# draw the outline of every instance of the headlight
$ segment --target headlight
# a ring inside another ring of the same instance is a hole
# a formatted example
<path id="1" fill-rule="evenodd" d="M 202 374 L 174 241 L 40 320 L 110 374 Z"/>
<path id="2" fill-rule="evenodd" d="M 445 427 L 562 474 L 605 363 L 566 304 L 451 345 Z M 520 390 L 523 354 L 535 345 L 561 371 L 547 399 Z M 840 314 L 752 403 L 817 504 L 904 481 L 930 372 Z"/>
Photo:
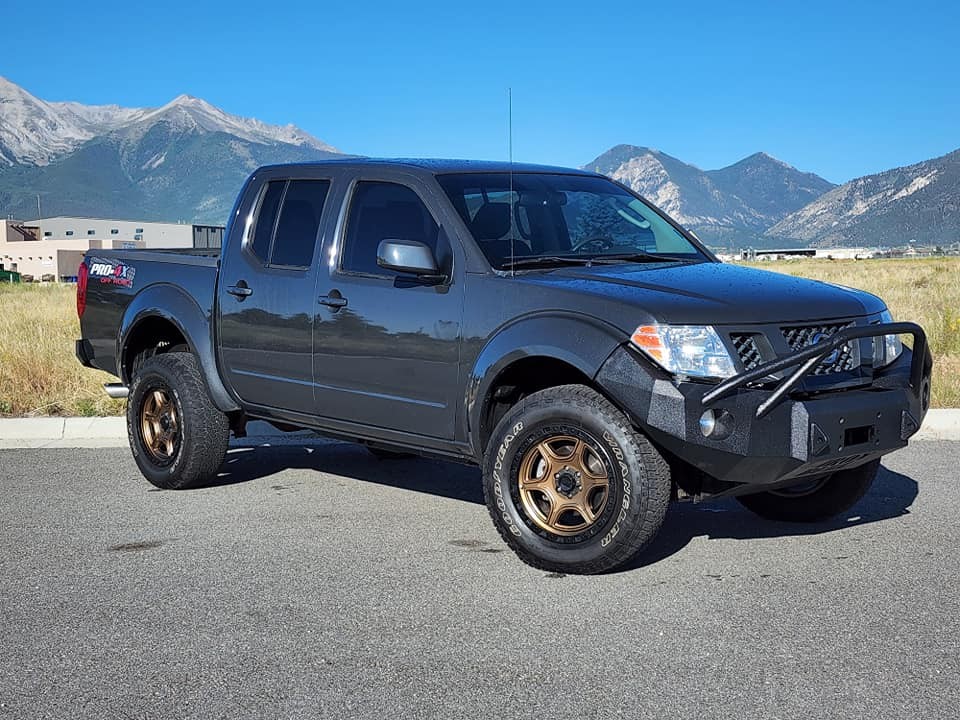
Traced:
<path id="1" fill-rule="evenodd" d="M 709 326 L 689 326 L 645 325 L 637 328 L 631 337 L 631 341 L 636 347 L 662 367 L 673 374 L 697 377 L 726 378 L 736 374 L 733 360 L 714 329 Z"/>
<path id="2" fill-rule="evenodd" d="M 885 336 L 873 338 L 873 363 L 874 367 L 882 367 L 890 364 L 899 357 L 903 349 L 902 341 L 898 335 L 885 335 Z M 881 313 L 880 318 L 880 323 L 888 323 L 893 322 L 893 318 L 888 309 Z"/>

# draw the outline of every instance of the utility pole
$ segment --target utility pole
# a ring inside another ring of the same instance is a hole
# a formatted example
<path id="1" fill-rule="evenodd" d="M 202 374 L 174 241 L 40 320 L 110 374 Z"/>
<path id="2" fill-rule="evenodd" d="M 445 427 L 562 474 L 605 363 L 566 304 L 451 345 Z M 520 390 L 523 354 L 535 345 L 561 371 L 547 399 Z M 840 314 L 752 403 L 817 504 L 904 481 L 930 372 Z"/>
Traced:
<path id="1" fill-rule="evenodd" d="M 38 219 L 42 219 L 41 204 L 40 195 L 38 192 L 37 197 Z"/>

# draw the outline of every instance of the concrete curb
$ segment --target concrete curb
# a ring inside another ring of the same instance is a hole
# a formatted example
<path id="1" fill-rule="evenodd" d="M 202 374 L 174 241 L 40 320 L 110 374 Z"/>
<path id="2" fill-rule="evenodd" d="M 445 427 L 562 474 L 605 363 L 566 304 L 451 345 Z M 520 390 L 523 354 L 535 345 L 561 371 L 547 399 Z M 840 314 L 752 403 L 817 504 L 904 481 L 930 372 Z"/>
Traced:
<path id="1" fill-rule="evenodd" d="M 124 417 L 64 418 L 45 418 L 22 418 L 0 419 L 0 449 L 127 447 L 127 438 L 126 421 Z M 248 437 L 231 441 L 232 446 L 245 446 L 269 444 L 276 445 L 300 444 L 321 440 L 314 433 L 305 430 L 292 433 L 283 433 L 264 422 L 256 421 L 248 424 Z"/>
<path id="2" fill-rule="evenodd" d="M 918 440 L 946 440 L 955 441 L 960 440 L 960 409 L 930 409 L 921 428 L 913 439 Z"/>
<path id="3" fill-rule="evenodd" d="M 127 445 L 126 424 L 124 417 L 70 418 L 43 418 L 0 419 L 0 449 L 29 448 L 75 448 L 122 447 Z M 929 411 L 920 430 L 912 439 L 922 441 L 933 440 L 960 441 L 960 409 L 934 409 Z M 230 442 L 235 446 L 244 446 L 268 444 L 279 445 L 293 445 L 320 440 L 315 434 L 307 430 L 290 433 L 281 433 L 265 422 L 255 421 L 248 424 L 248 437 Z"/>

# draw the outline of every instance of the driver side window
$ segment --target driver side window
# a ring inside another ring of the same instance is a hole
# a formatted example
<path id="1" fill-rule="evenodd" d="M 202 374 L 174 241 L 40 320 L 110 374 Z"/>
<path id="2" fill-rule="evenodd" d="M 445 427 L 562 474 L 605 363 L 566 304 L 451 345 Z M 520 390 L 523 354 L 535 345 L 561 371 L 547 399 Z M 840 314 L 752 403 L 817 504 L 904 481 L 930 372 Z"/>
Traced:
<path id="1" fill-rule="evenodd" d="M 531 254 L 531 246 L 528 239 L 532 233 L 526 212 L 517 207 L 517 193 L 503 192 L 487 192 L 483 187 L 465 187 L 462 195 L 469 230 L 485 254 L 496 257 L 508 257 L 513 253 L 519 255 Z M 520 216 L 521 222 L 517 223 L 516 216 Z M 511 218 L 511 209 L 515 211 Z"/>
<path id="2" fill-rule="evenodd" d="M 379 267 L 376 260 L 379 244 L 386 239 L 418 241 L 427 245 L 437 258 L 438 225 L 421 199 L 411 188 L 395 183 L 375 181 L 361 181 L 356 184 L 349 210 L 341 262 L 341 271 L 368 275 L 395 276 L 395 272 Z"/>

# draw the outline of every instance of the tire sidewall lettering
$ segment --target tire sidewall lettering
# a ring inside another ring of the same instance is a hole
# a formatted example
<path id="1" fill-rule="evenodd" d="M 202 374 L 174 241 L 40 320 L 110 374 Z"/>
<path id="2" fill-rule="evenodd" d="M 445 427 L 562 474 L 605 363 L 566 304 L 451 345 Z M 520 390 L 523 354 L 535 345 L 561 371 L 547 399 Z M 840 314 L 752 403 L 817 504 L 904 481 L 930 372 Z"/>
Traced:
<path id="1" fill-rule="evenodd" d="M 522 431 L 524 426 L 522 422 L 517 422 L 505 437 L 498 449 L 492 472 L 494 483 L 493 489 L 497 508 L 505 525 L 514 536 L 521 536 L 521 531 L 514 521 L 508 510 L 506 502 L 504 498 L 502 474 L 503 468 L 503 461 L 506 456 L 510 446 Z"/>
<path id="2" fill-rule="evenodd" d="M 630 506 L 631 484 L 629 468 L 626 462 L 625 455 L 619 444 L 608 431 L 603 430 L 603 439 L 613 454 L 620 471 L 623 492 L 620 510 L 613 525 L 601 540 L 601 547 L 607 547 L 619 533 L 623 522 L 626 518 Z"/>

